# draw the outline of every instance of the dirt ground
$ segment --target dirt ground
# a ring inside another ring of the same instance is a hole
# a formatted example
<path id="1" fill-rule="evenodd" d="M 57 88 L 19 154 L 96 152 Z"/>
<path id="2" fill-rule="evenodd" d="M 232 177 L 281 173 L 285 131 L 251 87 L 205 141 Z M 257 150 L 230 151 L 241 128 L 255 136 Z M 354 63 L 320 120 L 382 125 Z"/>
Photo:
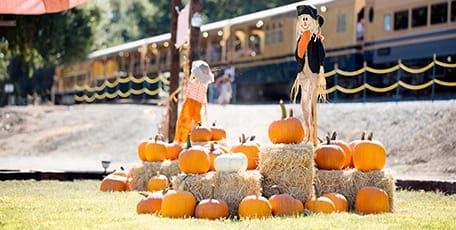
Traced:
<path id="1" fill-rule="evenodd" d="M 58 106 L 41 105 L 37 106 L 11 106 L 0 108 L 0 170 L 102 170 L 100 160 L 111 160 L 110 170 L 123 166 L 128 167 L 132 164 L 139 161 L 136 152 L 139 141 L 156 134 L 159 128 L 166 106 L 124 104 L 114 105 L 104 104 L 90 105 Z M 374 137 L 385 145 L 388 152 L 386 170 L 391 170 L 397 179 L 456 180 L 456 100 L 445 101 L 421 101 L 409 102 L 320 104 L 318 114 L 319 136 L 323 137 L 328 131 L 337 130 L 339 139 L 350 141 L 358 138 L 362 130 L 374 131 Z M 267 135 L 268 126 L 272 121 L 280 118 L 280 109 L 278 105 L 226 105 L 208 104 L 209 123 L 215 121 L 227 130 L 227 145 L 235 144 L 242 132 L 249 136 L 254 135 L 259 143 L 269 143 Z M 296 118 L 302 116 L 297 105 L 286 105 L 294 109 Z"/>

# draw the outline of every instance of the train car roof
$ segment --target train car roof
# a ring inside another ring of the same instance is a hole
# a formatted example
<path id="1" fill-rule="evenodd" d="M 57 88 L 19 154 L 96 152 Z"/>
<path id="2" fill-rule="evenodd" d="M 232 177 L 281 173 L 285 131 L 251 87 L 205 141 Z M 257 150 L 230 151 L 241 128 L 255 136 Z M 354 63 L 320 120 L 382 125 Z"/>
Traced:
<path id="1" fill-rule="evenodd" d="M 253 13 L 240 16 L 211 23 L 206 24 L 201 26 L 201 32 L 224 28 L 225 26 L 232 25 L 241 24 L 245 22 L 258 20 L 264 18 L 272 16 L 284 14 L 293 11 L 295 11 L 297 6 L 305 4 L 308 5 L 319 5 L 335 1 L 336 0 L 307 0 L 269 9 L 260 11 Z M 130 50 L 146 45 L 166 41 L 171 39 L 171 35 L 172 34 L 168 33 L 163 34 L 142 39 L 103 49 L 92 52 L 88 56 L 89 59 L 92 59 L 120 52 Z"/>

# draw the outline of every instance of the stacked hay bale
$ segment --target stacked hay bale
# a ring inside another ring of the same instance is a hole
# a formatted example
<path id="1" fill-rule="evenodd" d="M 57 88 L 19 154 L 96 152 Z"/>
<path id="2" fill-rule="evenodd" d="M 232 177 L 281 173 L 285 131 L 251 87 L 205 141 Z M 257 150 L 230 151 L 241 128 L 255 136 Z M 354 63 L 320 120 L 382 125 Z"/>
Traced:
<path id="1" fill-rule="evenodd" d="M 309 144 L 302 143 L 298 144 L 275 144 L 265 145 L 261 147 L 259 155 L 259 171 L 263 177 L 262 188 L 263 186 L 263 194 L 267 197 L 274 195 L 276 191 L 272 188 L 273 184 L 282 187 L 284 193 L 287 193 L 304 202 L 313 194 L 313 183 L 315 174 L 314 169 L 314 155 L 313 146 Z"/>
<path id="2" fill-rule="evenodd" d="M 333 192 L 337 192 L 345 196 L 349 202 L 350 209 L 354 209 L 354 204 L 356 195 L 361 188 L 365 186 L 374 186 L 378 184 L 378 187 L 384 190 L 388 194 L 390 206 L 390 212 L 394 211 L 395 183 L 392 173 L 385 170 L 380 171 L 376 170 L 366 172 L 362 172 L 355 169 L 348 169 L 344 170 L 316 170 L 315 183 L 321 194 Z"/>
<path id="3" fill-rule="evenodd" d="M 147 184 L 150 178 L 157 175 L 157 171 L 166 176 L 170 178 L 177 175 L 181 172 L 177 160 L 166 160 L 161 162 L 143 162 L 134 164 L 130 167 L 129 171 L 132 178 L 131 185 L 131 190 L 146 191 L 147 189 Z"/>
<path id="4" fill-rule="evenodd" d="M 236 173 L 226 173 L 214 172 L 212 171 L 205 174 L 180 174 L 172 178 L 172 184 L 173 188 L 178 188 L 180 183 L 184 183 L 184 190 L 191 192 L 196 198 L 199 201 L 210 198 L 212 184 L 216 185 L 215 186 L 214 198 L 224 200 L 228 205 L 231 217 L 233 217 L 237 215 L 238 206 L 240 202 L 245 196 L 255 194 L 261 194 L 261 175 L 258 170 L 248 170 L 248 171 Z"/>

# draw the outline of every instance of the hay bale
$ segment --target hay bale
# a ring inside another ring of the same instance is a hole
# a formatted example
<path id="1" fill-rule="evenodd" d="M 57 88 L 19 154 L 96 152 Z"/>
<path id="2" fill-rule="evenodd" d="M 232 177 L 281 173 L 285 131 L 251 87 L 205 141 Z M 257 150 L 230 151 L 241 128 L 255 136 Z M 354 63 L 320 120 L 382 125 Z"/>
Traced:
<path id="1" fill-rule="evenodd" d="M 321 193 L 337 192 L 343 194 L 348 200 L 350 209 L 354 209 L 354 204 L 356 195 L 361 188 L 365 186 L 372 186 L 381 181 L 378 187 L 382 188 L 389 195 L 390 211 L 394 211 L 395 183 L 392 173 L 384 170 L 380 171 L 376 170 L 367 172 L 362 172 L 355 169 L 349 169 L 345 170 L 317 170 L 316 172 L 315 183 L 318 187 Z"/>
<path id="2" fill-rule="evenodd" d="M 177 160 L 166 160 L 162 162 L 148 162 L 136 163 L 131 166 L 129 170 L 132 177 L 131 186 L 133 190 L 143 191 L 147 191 L 147 184 L 150 178 L 156 175 L 158 171 L 169 178 L 178 174 L 181 172 Z"/>
<path id="3" fill-rule="evenodd" d="M 209 172 L 205 174 L 180 174 L 172 178 L 172 182 L 173 188 L 177 188 L 181 181 L 185 178 L 184 190 L 191 192 L 195 197 L 199 201 L 210 198 L 211 186 L 213 183 L 215 186 L 214 198 L 224 200 L 228 205 L 231 217 L 237 216 L 238 207 L 239 203 L 245 196 L 255 194 L 261 194 L 261 174 L 256 170 L 249 170 L 245 172 L 235 173 L 231 173 Z"/>
<path id="4" fill-rule="evenodd" d="M 277 192 L 271 186 L 276 185 L 283 187 L 283 191 L 304 202 L 313 192 L 314 168 L 314 153 L 312 145 L 302 143 L 300 144 L 275 144 L 265 145 L 260 148 L 259 157 L 259 164 L 258 168 L 263 178 L 262 187 L 263 185 L 263 193 L 267 198 L 273 195 Z"/>

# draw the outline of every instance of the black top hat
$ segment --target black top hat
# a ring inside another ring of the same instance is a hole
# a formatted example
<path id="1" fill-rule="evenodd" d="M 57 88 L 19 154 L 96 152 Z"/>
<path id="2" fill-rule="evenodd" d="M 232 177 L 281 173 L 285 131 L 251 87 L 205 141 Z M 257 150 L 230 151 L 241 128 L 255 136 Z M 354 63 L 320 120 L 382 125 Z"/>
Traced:
<path id="1" fill-rule="evenodd" d="M 299 5 L 298 7 L 297 5 L 297 10 L 298 16 L 303 14 L 307 14 L 311 16 L 312 18 L 316 19 L 318 14 L 317 11 L 317 10 L 314 6 L 310 5 Z"/>

